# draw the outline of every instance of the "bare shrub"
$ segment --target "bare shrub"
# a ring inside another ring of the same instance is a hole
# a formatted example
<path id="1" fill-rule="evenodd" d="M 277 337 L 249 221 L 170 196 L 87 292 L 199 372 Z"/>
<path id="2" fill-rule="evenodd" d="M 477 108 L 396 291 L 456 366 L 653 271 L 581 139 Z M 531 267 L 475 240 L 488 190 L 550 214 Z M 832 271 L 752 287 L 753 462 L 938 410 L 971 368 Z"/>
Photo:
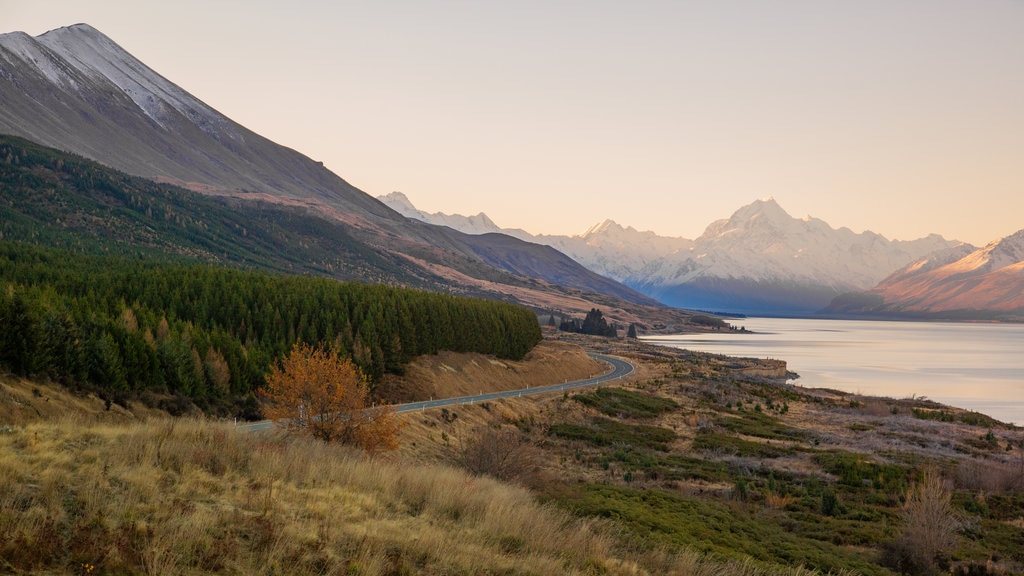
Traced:
<path id="1" fill-rule="evenodd" d="M 518 428 L 485 426 L 476 429 L 465 443 L 459 455 L 459 463 L 467 470 L 475 474 L 487 475 L 504 480 L 521 479 L 535 467 L 534 453 L 528 440 Z"/>
<path id="2" fill-rule="evenodd" d="M 1020 463 L 996 462 L 991 460 L 965 459 L 960 462 L 956 472 L 956 485 L 960 488 L 970 490 L 979 490 L 987 492 L 1003 492 L 1024 489 L 1024 469 Z"/>
<path id="3" fill-rule="evenodd" d="M 861 399 L 860 412 L 866 415 L 880 417 L 886 417 L 893 415 L 891 402 L 881 398 L 871 397 L 865 397 Z"/>
<path id="4" fill-rule="evenodd" d="M 946 481 L 934 471 L 927 471 L 917 483 L 909 489 L 901 515 L 904 522 L 903 531 L 895 540 L 885 544 L 882 551 L 882 563 L 907 574 L 934 574 L 948 565 L 947 551 L 957 544 L 957 535 L 961 522 L 951 504 L 952 492 Z"/>

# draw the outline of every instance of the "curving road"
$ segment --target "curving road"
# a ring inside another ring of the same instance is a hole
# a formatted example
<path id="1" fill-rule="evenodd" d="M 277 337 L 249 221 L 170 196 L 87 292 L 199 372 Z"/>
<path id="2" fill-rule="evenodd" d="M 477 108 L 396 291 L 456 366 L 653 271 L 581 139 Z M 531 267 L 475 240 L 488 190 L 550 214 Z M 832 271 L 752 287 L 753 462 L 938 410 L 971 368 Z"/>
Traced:
<path id="1" fill-rule="evenodd" d="M 471 404 L 498 399 L 564 391 L 569 389 L 592 386 L 619 379 L 629 375 L 636 369 L 632 363 L 622 359 L 600 354 L 587 352 L 590 357 L 610 364 L 613 369 L 602 375 L 582 380 L 531 388 L 485 393 L 474 395 L 399 404 L 394 406 L 396 412 L 403 413 L 456 405 Z M 237 427 L 251 431 L 266 430 L 274 424 L 272 420 L 263 420 L 257 422 L 241 424 Z"/>
<path id="2" fill-rule="evenodd" d="M 587 353 L 591 357 L 612 365 L 612 370 L 606 374 L 583 380 L 532 388 L 486 393 L 475 395 L 433 400 L 413 402 L 401 404 L 395 406 L 397 412 L 407 412 L 463 404 L 471 404 L 484 401 L 552 392 L 557 392 L 580 387 L 591 386 L 622 378 L 630 374 L 636 369 L 632 363 L 621 359 L 594 353 Z"/>

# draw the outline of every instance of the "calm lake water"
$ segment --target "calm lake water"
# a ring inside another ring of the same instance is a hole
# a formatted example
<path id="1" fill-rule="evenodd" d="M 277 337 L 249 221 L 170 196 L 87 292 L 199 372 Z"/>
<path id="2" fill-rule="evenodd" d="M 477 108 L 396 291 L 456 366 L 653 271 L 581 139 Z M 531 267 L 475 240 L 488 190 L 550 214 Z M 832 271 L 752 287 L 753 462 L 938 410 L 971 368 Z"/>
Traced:
<path id="1" fill-rule="evenodd" d="M 650 343 L 728 355 L 786 360 L 789 369 L 801 375 L 793 383 L 799 386 L 828 388 L 867 395 L 903 398 L 915 395 L 987 414 L 1001 421 L 1024 425 L 1024 324 L 982 324 L 747 318 L 731 322 L 755 332 L 751 334 L 694 334 L 643 338 Z"/>

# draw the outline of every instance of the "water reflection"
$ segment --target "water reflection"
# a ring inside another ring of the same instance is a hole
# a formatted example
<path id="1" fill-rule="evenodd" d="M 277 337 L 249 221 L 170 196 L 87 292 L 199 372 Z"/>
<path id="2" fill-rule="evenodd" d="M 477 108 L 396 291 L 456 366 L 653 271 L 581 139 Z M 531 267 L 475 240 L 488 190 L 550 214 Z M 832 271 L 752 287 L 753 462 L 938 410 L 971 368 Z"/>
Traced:
<path id="1" fill-rule="evenodd" d="M 982 412 L 1003 421 L 1024 425 L 1024 354 L 1020 351 L 1024 338 L 1024 325 L 855 321 L 747 318 L 737 322 L 755 333 L 746 334 L 728 333 L 646 337 L 647 342 L 727 355 L 784 359 L 791 370 L 801 374 L 796 384 L 808 387 L 823 387 L 870 395 L 895 397 L 924 396 L 945 403 Z"/>

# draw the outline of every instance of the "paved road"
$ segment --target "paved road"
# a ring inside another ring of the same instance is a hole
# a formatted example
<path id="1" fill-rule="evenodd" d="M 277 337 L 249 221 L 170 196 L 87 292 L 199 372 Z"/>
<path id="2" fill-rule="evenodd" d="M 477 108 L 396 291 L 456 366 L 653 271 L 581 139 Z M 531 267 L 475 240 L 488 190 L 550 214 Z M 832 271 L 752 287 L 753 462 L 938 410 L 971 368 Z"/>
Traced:
<path id="1" fill-rule="evenodd" d="M 587 353 L 591 357 L 608 363 L 612 366 L 612 370 L 605 374 L 588 379 L 539 387 L 497 392 L 485 393 L 475 395 L 407 403 L 394 406 L 397 412 L 407 412 L 463 404 L 469 404 L 498 399 L 561 391 L 581 387 L 591 386 L 618 379 L 631 374 L 636 367 L 629 362 L 621 359 L 594 353 Z"/>
<path id="2" fill-rule="evenodd" d="M 450 398 L 413 402 L 393 406 L 398 413 L 419 411 L 456 405 L 471 404 L 504 398 L 517 397 L 554 392 L 559 392 L 575 388 L 592 386 L 622 378 L 630 374 L 635 370 L 635 366 L 630 362 L 617 358 L 595 353 L 587 353 L 591 357 L 610 364 L 613 369 L 605 374 L 587 379 L 538 387 L 488 393 Z M 264 430 L 269 428 L 274 424 L 269 419 L 238 426 L 251 431 Z"/>

